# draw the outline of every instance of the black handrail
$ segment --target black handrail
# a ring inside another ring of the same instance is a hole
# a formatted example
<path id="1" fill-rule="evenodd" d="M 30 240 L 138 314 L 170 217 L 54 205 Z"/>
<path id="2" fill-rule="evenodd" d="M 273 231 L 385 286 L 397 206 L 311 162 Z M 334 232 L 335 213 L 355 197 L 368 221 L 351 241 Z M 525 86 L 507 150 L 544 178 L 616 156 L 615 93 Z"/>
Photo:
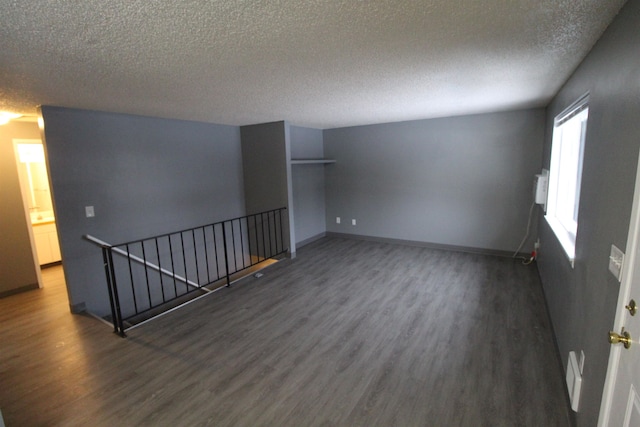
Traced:
<path id="1" fill-rule="evenodd" d="M 223 281 L 222 285 L 231 286 L 232 276 L 258 264 L 286 253 L 288 249 L 285 240 L 285 207 L 138 240 L 112 245 L 90 236 L 84 236 L 101 247 L 110 302 L 111 316 L 115 332 L 125 338 L 125 331 L 133 326 L 141 319 L 147 320 L 192 300 L 192 293 L 199 293 L 198 297 L 211 292 L 210 285 Z"/>

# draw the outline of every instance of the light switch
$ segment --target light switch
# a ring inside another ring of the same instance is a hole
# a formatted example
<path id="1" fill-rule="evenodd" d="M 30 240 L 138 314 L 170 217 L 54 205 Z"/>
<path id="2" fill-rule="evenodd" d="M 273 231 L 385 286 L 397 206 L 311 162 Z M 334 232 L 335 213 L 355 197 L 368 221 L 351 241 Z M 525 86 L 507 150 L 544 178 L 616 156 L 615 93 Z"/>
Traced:
<path id="1" fill-rule="evenodd" d="M 85 206 L 85 213 L 87 218 L 95 217 L 95 215 L 94 206 Z"/>
<path id="2" fill-rule="evenodd" d="M 617 279 L 619 282 L 621 279 L 622 270 L 624 259 L 624 253 L 618 248 L 614 245 L 612 245 L 610 254 L 609 259 L 609 270 Z"/>

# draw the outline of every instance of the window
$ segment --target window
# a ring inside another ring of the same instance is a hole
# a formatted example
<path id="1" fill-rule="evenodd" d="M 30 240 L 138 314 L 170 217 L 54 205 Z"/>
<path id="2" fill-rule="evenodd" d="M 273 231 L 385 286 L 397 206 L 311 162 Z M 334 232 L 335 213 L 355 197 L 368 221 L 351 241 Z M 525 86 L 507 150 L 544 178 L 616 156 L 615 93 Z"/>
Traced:
<path id="1" fill-rule="evenodd" d="M 556 235 L 573 266 L 575 257 L 575 244 L 578 225 L 578 214 L 580 194 L 583 155 L 588 115 L 588 93 L 574 103 L 555 118 L 553 134 L 547 207 L 545 218 Z"/>

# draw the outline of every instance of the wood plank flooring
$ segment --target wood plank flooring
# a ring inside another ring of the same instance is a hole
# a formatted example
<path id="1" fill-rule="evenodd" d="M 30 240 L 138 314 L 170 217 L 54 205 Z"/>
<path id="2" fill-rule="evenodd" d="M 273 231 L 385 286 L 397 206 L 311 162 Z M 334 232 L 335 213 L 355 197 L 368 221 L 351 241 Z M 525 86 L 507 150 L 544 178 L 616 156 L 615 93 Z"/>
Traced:
<path id="1" fill-rule="evenodd" d="M 536 266 L 524 266 L 511 259 L 329 237 L 302 248 L 295 260 L 286 260 L 268 268 L 262 278 L 251 277 L 129 332 L 127 340 L 115 336 L 106 325 L 88 316 L 70 315 L 60 271 L 45 271 L 46 288 L 0 299 L 0 407 L 7 426 L 476 426 L 571 426 L 561 368 L 555 351 Z"/>

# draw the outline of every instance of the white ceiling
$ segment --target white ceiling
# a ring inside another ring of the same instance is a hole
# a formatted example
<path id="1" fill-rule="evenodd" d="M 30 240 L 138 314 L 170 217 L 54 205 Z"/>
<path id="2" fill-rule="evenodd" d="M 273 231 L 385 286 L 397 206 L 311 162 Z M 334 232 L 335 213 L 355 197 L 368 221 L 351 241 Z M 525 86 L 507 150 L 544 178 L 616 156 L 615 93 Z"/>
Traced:
<path id="1" fill-rule="evenodd" d="M 300 126 L 327 128 L 545 106 L 596 42 L 626 0 L 193 0 L 170 1 L 164 0 L 0 0 L 0 109 L 34 115 L 37 105 L 53 105 L 238 125 L 284 120 Z"/>

